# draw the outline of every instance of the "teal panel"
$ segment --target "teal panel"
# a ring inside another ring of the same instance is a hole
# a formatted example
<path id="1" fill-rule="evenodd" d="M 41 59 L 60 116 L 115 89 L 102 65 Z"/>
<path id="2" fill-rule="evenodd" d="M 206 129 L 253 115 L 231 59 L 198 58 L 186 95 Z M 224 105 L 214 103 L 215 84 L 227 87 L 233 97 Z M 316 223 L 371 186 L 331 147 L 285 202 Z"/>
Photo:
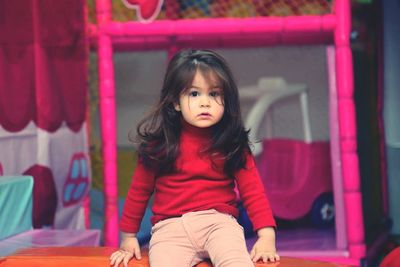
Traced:
<path id="1" fill-rule="evenodd" d="M 4 239 L 10 236 L 32 229 L 32 201 L 33 179 L 31 176 L 0 176 L 0 240 Z"/>

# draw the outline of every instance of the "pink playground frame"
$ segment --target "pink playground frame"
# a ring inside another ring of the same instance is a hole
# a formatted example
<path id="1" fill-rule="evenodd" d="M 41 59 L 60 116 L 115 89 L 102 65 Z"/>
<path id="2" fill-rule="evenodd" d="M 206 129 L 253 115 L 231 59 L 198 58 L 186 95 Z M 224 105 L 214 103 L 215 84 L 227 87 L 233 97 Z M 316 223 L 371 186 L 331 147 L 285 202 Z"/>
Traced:
<path id="1" fill-rule="evenodd" d="M 172 53 L 181 46 L 212 47 L 226 47 L 233 44 L 237 47 L 291 44 L 313 44 L 320 43 L 331 44 L 335 47 L 328 48 L 328 61 L 330 96 L 330 118 L 333 178 L 337 214 L 343 214 L 336 222 L 336 242 L 340 252 L 333 252 L 328 255 L 303 252 L 297 256 L 311 257 L 342 262 L 357 265 L 366 255 L 359 168 L 357 151 L 355 106 L 353 98 L 353 67 L 351 50 L 349 46 L 351 17 L 350 10 L 350 0 L 336 0 L 332 14 L 313 16 L 251 18 L 200 19 L 168 21 L 156 21 L 146 24 L 135 22 L 118 23 L 111 20 L 111 0 L 96 0 L 97 25 L 90 25 L 90 38 L 97 44 L 98 52 L 100 110 L 102 138 L 105 211 L 104 240 L 106 246 L 118 246 L 117 168 L 116 123 L 116 109 L 113 61 L 113 45 L 121 48 L 128 47 L 138 50 L 165 49 Z"/>

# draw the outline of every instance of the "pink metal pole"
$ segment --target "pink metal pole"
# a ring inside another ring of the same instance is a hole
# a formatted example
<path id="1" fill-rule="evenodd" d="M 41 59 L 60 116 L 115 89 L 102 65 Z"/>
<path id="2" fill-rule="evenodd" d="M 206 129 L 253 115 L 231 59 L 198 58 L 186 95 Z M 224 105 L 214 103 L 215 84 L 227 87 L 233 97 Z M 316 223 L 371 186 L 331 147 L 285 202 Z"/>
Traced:
<path id="1" fill-rule="evenodd" d="M 119 239 L 118 216 L 118 197 L 117 174 L 116 127 L 116 116 L 115 93 L 114 76 L 112 54 L 113 56 L 111 37 L 103 33 L 102 28 L 110 22 L 111 14 L 110 0 L 98 0 L 96 3 L 96 10 L 99 29 L 98 34 L 98 60 L 99 82 L 100 91 L 99 95 L 102 142 L 103 174 L 104 198 L 104 242 L 106 246 L 118 246 Z"/>
<path id="2" fill-rule="evenodd" d="M 335 24 L 335 17 L 332 15 L 325 15 L 321 16 L 275 17 L 261 18 L 224 18 L 202 19 L 166 20 L 155 21 L 151 23 L 145 24 L 138 22 L 127 22 L 123 23 L 115 22 L 108 23 L 104 25 L 103 30 L 108 34 L 112 36 L 173 36 L 183 36 L 187 35 L 192 36 L 201 35 L 216 36 L 243 33 L 243 34 L 258 33 L 266 33 L 271 34 L 275 33 L 306 32 L 328 32 L 333 31 Z"/>
<path id="3" fill-rule="evenodd" d="M 353 83 L 353 69 L 352 56 L 349 44 L 350 36 L 351 19 L 350 4 L 350 0 L 335 0 L 335 13 L 337 17 L 337 26 L 334 33 L 336 52 L 336 80 L 338 91 L 338 100 L 340 144 L 342 163 L 342 170 L 344 186 L 344 198 L 346 210 L 346 222 L 348 242 L 350 257 L 358 259 L 365 257 L 366 249 L 364 238 L 364 228 L 362 202 L 360 187 L 359 163 L 357 153 L 355 105 L 353 97 L 354 86 Z"/>

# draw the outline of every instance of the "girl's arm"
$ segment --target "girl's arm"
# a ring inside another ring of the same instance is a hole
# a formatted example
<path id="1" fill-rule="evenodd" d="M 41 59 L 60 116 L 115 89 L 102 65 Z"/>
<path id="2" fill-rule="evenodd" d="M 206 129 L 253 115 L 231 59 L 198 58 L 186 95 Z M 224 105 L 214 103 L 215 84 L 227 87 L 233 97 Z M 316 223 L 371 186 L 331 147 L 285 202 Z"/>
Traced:
<path id="1" fill-rule="evenodd" d="M 266 227 L 276 227 L 276 225 L 270 205 L 267 197 L 257 168 L 253 157 L 250 153 L 246 153 L 246 166 L 235 174 L 235 176 L 239 191 L 241 200 L 242 201 L 252 223 L 255 230 L 257 230 Z"/>
<path id="2" fill-rule="evenodd" d="M 245 168 L 238 171 L 236 175 L 236 179 L 241 199 L 252 223 L 254 228 L 257 232 L 258 236 L 258 240 L 254 245 L 250 253 L 253 261 L 255 262 L 259 260 L 276 262 L 274 261 L 279 261 L 279 256 L 276 252 L 275 237 L 275 229 L 276 225 L 262 182 L 255 163 L 254 157 L 249 153 L 246 156 L 246 164 Z"/>
<path id="3" fill-rule="evenodd" d="M 125 201 L 121 219 L 120 222 L 120 228 L 122 232 L 129 233 L 137 233 L 139 229 L 142 219 L 148 204 L 148 202 L 154 190 L 155 182 L 155 175 L 153 171 L 146 169 L 140 158 L 135 170 L 130 187 L 127 194 Z"/>
<path id="4" fill-rule="evenodd" d="M 264 262 L 275 262 L 280 260 L 280 258 L 276 251 L 275 240 L 275 228 L 273 227 L 265 227 L 263 228 L 262 228 L 257 231 L 258 239 L 254 245 L 250 253 L 251 258 L 254 262 L 258 262 L 256 261 L 261 260 Z"/>
<path id="5" fill-rule="evenodd" d="M 112 254 L 110 258 L 110 265 L 114 265 L 116 267 L 121 263 L 126 267 L 130 259 L 134 256 L 138 259 L 141 259 L 140 246 L 136 234 L 139 230 L 140 224 L 147 206 L 148 201 L 154 190 L 155 176 L 153 172 L 146 169 L 140 159 L 139 159 L 125 202 L 120 224 L 121 234 L 121 239 L 120 249 Z"/>

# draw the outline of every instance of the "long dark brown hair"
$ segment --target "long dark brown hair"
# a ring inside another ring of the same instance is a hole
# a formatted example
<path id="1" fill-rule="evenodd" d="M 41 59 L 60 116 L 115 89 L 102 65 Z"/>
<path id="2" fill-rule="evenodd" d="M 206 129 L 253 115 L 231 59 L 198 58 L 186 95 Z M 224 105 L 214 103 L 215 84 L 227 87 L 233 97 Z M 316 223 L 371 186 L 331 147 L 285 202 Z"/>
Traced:
<path id="1" fill-rule="evenodd" d="M 204 151 L 214 155 L 218 155 L 225 160 L 224 171 L 226 175 L 233 176 L 236 171 L 245 167 L 245 153 L 250 153 L 248 134 L 244 127 L 241 115 L 239 102 L 238 89 L 229 66 L 223 57 L 210 50 L 182 50 L 174 55 L 167 67 L 159 100 L 153 111 L 138 124 L 136 131 L 136 138 L 132 138 L 130 133 L 130 139 L 139 143 L 138 150 L 139 156 L 146 168 L 153 170 L 159 175 L 175 172 L 175 162 L 178 153 L 181 130 L 181 113 L 175 110 L 174 105 L 179 102 L 180 95 L 191 86 L 195 75 L 198 70 L 207 76 L 211 73 L 216 74 L 220 82 L 223 93 L 224 114 L 222 118 L 216 125 L 212 126 L 212 134 L 209 147 Z"/>

